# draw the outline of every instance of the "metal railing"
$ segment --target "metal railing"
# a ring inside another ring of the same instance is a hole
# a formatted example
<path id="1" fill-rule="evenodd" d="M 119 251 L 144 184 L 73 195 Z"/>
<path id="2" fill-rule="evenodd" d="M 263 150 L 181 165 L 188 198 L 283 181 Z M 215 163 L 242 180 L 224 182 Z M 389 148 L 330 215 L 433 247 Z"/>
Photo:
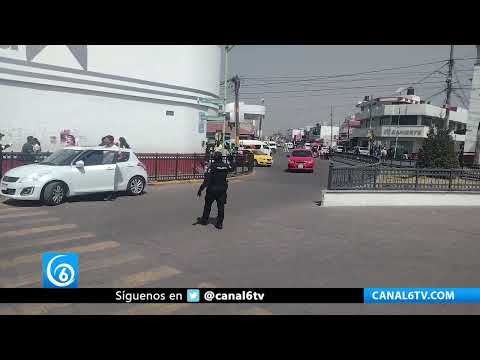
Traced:
<path id="1" fill-rule="evenodd" d="M 148 174 L 149 180 L 157 180 L 161 181 L 176 180 L 203 179 L 205 170 L 211 161 L 210 155 L 202 154 L 173 154 L 151 153 L 137 153 L 136 155 L 141 162 L 145 165 Z M 27 154 L 19 152 L 4 152 L 0 154 L 0 178 L 9 170 L 19 166 L 35 163 L 42 161 L 52 153 L 45 153 Z M 233 171 L 229 176 L 239 175 L 249 173 L 253 170 L 254 164 L 253 157 L 249 155 L 238 155 L 236 156 L 224 156 L 224 161 L 228 162 L 232 167 Z"/>
<path id="2" fill-rule="evenodd" d="M 393 167 L 408 167 L 412 168 L 416 167 L 417 161 L 415 160 L 407 160 L 399 159 L 401 160 L 387 159 L 383 158 L 369 155 L 356 154 L 344 153 L 333 153 L 332 157 L 339 159 L 345 159 L 369 164 L 380 163 L 381 165 Z"/>
<path id="3" fill-rule="evenodd" d="M 149 180 L 159 181 L 178 180 L 203 179 L 205 171 L 212 160 L 210 155 L 202 154 L 171 154 L 149 153 L 136 154 L 139 160 L 146 166 Z M 248 155 L 238 155 L 234 156 L 224 156 L 223 160 L 231 165 L 233 170 L 228 176 L 234 176 L 249 173 L 253 171 L 254 165 L 253 157 Z"/>
<path id="4" fill-rule="evenodd" d="M 443 169 L 421 168 L 392 168 L 381 166 L 378 164 L 370 166 L 352 167 L 334 167 L 332 163 L 329 168 L 328 185 L 328 189 L 333 190 L 383 190 L 406 191 L 480 191 L 480 169 Z"/>

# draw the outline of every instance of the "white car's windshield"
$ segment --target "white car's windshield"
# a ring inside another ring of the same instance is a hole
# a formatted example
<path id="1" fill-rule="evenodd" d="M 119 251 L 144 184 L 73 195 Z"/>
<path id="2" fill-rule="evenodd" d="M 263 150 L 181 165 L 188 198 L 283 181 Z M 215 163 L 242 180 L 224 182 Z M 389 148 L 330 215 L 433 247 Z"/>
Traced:
<path id="1" fill-rule="evenodd" d="M 43 161 L 38 164 L 48 165 L 61 166 L 66 165 L 70 165 L 73 160 L 83 151 L 81 150 L 67 149 L 63 149 L 55 152 L 48 157 Z"/>

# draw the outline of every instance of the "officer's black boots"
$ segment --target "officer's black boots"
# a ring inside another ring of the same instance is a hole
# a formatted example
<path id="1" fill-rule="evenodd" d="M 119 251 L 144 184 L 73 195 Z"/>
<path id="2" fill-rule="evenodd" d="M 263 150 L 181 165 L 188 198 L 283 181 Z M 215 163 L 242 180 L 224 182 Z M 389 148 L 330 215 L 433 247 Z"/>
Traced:
<path id="1" fill-rule="evenodd" d="M 216 226 L 215 227 L 220 230 L 223 229 L 223 225 L 218 223 L 214 225 Z"/>

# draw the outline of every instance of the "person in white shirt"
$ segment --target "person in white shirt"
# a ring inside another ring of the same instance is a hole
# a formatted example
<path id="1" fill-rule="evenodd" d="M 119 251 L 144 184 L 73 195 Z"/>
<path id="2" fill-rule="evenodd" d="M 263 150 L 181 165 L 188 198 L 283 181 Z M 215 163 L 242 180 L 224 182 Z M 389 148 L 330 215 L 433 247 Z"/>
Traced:
<path id="1" fill-rule="evenodd" d="M 39 140 L 36 138 L 34 138 L 33 141 L 33 149 L 34 153 L 37 153 L 41 152 L 41 146 Z"/>

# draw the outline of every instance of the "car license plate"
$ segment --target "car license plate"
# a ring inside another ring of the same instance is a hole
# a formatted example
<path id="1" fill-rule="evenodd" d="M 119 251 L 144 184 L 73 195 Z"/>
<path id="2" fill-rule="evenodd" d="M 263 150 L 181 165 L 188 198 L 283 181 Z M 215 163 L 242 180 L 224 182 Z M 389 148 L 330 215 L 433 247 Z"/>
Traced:
<path id="1" fill-rule="evenodd" d="M 7 184 L 5 183 L 1 183 L 1 190 L 7 190 Z"/>
<path id="2" fill-rule="evenodd" d="M 303 164 L 298 164 L 298 168 L 301 169 L 303 169 L 304 165 L 303 167 Z"/>

